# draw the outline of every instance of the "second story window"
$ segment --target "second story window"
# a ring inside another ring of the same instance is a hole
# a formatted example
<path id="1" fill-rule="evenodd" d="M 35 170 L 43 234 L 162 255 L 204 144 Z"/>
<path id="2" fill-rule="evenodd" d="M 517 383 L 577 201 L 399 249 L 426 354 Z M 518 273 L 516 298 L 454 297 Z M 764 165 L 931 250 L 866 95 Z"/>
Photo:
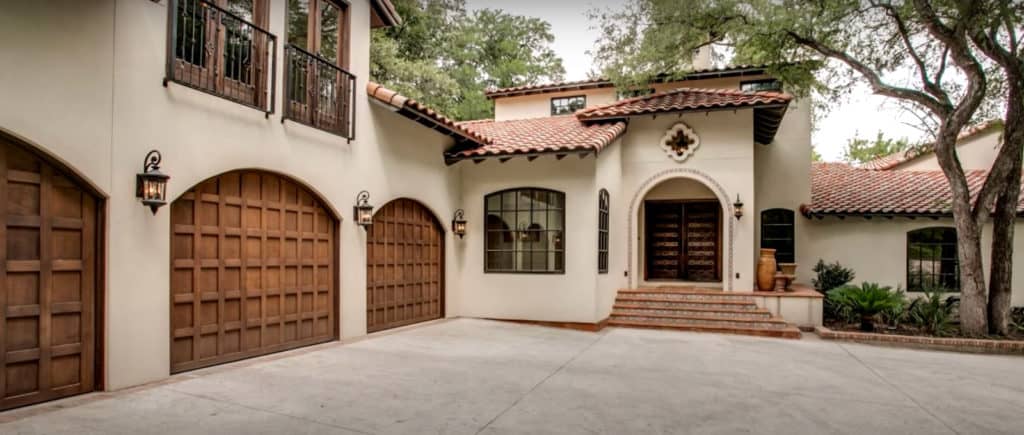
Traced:
<path id="1" fill-rule="evenodd" d="M 780 81 L 773 79 L 764 79 L 760 80 L 744 81 L 740 83 L 740 90 L 747 92 L 754 92 L 763 91 L 782 92 L 782 84 Z"/>
<path id="2" fill-rule="evenodd" d="M 586 107 L 586 96 L 580 95 L 581 96 L 560 97 L 551 99 L 551 115 L 560 115 L 571 114 Z"/>
<path id="3" fill-rule="evenodd" d="M 347 71 L 349 52 L 349 11 L 346 3 L 330 0 L 289 0 L 287 7 L 288 44 L 286 51 L 286 74 L 285 91 L 286 97 L 285 118 L 352 139 L 355 135 L 354 124 L 354 104 L 355 76 Z"/>
<path id="4" fill-rule="evenodd" d="M 168 59 L 165 83 L 171 81 L 271 113 L 274 88 L 272 79 L 276 47 L 276 37 L 265 30 L 268 13 L 267 0 L 171 0 L 169 11 L 171 24 L 168 39 Z"/>

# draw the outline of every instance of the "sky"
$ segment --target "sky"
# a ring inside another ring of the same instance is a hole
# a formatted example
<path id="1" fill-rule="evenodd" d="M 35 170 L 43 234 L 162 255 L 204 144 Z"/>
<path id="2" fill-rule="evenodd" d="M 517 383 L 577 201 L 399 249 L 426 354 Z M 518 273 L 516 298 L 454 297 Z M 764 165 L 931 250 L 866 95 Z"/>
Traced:
<path id="1" fill-rule="evenodd" d="M 562 58 L 567 80 L 585 79 L 592 70 L 592 58 L 586 53 L 593 45 L 599 34 L 587 17 L 587 11 L 596 8 L 618 8 L 624 0 L 467 0 L 467 6 L 470 10 L 483 9 L 502 9 L 510 13 L 540 18 L 550 23 L 555 39 L 552 48 Z M 919 131 L 904 124 L 913 122 L 914 118 L 898 109 L 884 98 L 872 95 L 865 87 L 856 91 L 848 99 L 830 104 L 831 110 L 817 121 L 812 136 L 812 144 L 826 161 L 835 161 L 841 158 L 843 148 L 849 139 L 856 137 L 874 138 L 878 131 L 883 131 L 887 137 L 898 138 L 906 137 L 912 141 L 920 140 L 922 135 Z"/>

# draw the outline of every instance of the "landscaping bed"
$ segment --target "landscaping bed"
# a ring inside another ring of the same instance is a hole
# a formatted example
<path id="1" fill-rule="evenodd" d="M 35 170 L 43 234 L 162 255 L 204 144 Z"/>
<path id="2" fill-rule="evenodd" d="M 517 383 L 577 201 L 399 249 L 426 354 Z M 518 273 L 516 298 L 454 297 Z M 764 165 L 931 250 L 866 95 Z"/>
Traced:
<path id="1" fill-rule="evenodd" d="M 834 330 L 828 327 L 817 327 L 814 332 L 820 337 L 829 340 L 837 340 L 871 344 L 961 352 L 1024 355 L 1024 338 L 1020 337 L 968 338 L 964 337 L 939 337 L 923 335 L 906 335 L 890 330 L 867 333 L 849 329 Z"/>

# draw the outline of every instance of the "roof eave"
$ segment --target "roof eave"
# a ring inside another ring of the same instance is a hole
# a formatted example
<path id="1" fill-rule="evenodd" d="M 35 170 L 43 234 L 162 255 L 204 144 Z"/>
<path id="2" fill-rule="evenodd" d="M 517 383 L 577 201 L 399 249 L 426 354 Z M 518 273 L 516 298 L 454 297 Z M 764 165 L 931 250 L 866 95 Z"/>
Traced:
<path id="1" fill-rule="evenodd" d="M 370 2 L 373 9 L 373 13 L 379 18 L 380 23 L 370 27 L 377 28 L 397 26 L 402 24 L 402 20 L 394 6 L 390 0 L 374 0 Z"/>

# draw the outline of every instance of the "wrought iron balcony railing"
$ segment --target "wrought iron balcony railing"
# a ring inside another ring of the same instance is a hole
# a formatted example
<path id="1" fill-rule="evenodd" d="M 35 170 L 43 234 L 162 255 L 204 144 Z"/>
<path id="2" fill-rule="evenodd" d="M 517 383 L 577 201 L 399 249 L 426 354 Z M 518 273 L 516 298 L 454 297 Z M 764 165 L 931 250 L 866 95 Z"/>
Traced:
<path id="1" fill-rule="evenodd" d="M 288 43 L 285 47 L 285 59 L 286 59 L 284 84 L 285 102 L 283 121 L 287 119 L 342 136 L 351 141 L 355 138 L 355 76 L 328 60 Z"/>
<path id="2" fill-rule="evenodd" d="M 173 82 L 227 99 L 262 111 L 268 116 L 273 113 L 275 104 L 276 58 L 277 42 L 276 36 L 239 16 L 206 0 L 169 0 L 167 62 L 164 83 Z"/>

